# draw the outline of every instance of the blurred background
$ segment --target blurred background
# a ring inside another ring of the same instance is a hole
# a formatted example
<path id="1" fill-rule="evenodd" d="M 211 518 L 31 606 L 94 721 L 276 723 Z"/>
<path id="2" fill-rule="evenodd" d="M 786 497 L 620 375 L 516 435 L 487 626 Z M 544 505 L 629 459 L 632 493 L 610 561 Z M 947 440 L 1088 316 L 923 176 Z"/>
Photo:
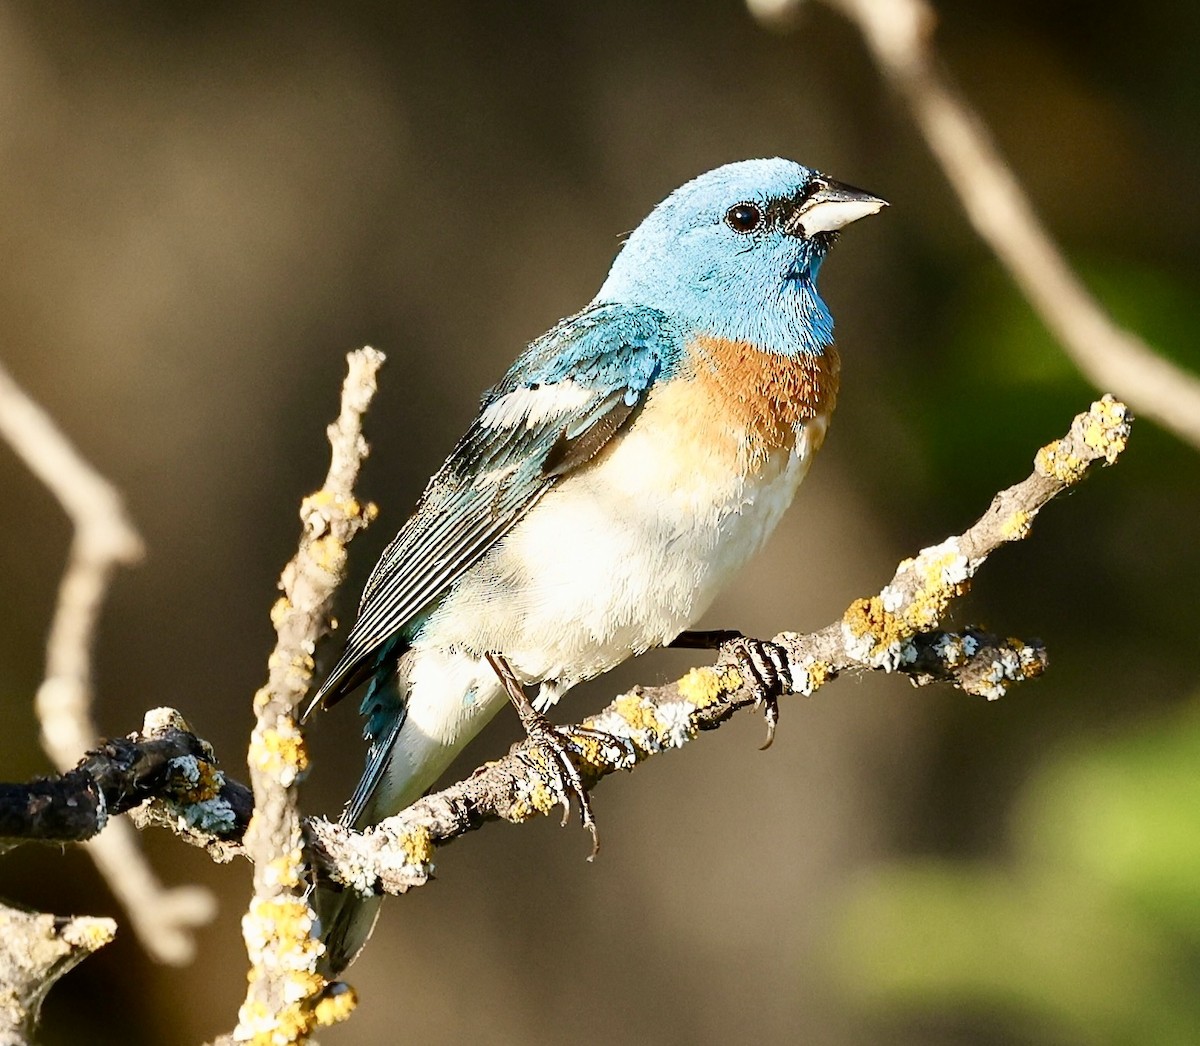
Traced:
<path id="1" fill-rule="evenodd" d="M 597 5 L 156 3 L 6 3 L 0 16 L 0 358 L 124 494 L 150 548 L 145 565 L 119 576 L 98 647 L 98 718 L 105 733 L 127 733 L 154 704 L 176 705 L 240 775 L 254 689 L 263 682 L 277 572 L 295 547 L 298 499 L 320 483 L 346 350 L 370 342 L 390 357 L 367 428 L 374 448 L 361 487 L 383 513 L 356 545 L 341 613 L 349 617 L 366 573 L 475 409 L 522 345 L 593 296 L 624 233 L 676 184 L 727 160 L 787 155 L 886 197 L 893 207 L 848 231 L 821 277 L 843 350 L 843 391 L 830 439 L 786 523 L 706 622 L 758 634 L 819 627 L 889 578 L 897 559 L 962 528 L 1094 397 L 970 231 L 940 174 L 847 23 L 811 3 L 788 35 L 764 31 L 739 4 L 624 0 Z M 763 725 L 752 717 L 604 786 L 595 797 L 604 850 L 593 865 L 579 827 L 494 825 L 440 854 L 438 883 L 386 905 L 380 931 L 352 974 L 362 1006 L 322 1042 L 975 1044 L 1190 1043 L 1200 1041 L 1200 677 L 1195 638 L 1200 458 L 1150 424 L 1139 425 L 1124 460 L 1048 509 L 1030 539 L 989 562 L 956 619 L 1048 641 L 1052 671 L 990 706 L 949 689 L 914 690 L 901 678 L 846 679 L 786 708 L 774 749 L 759 754 Z M 941 0 L 943 57 L 990 125 L 1048 223 L 1108 308 L 1177 361 L 1200 370 L 1195 328 L 1200 226 L 1200 5 L 1174 0 L 1139 6 L 1071 0 Z M 238 924 L 250 877 L 165 837 L 144 840 L 165 880 L 211 884 L 223 906 L 188 970 L 149 964 L 129 931 L 55 988 L 44 1011 L 46 1043 L 195 1043 L 231 1027 L 246 981 Z M 11 781 L 48 771 L 30 707 L 69 530 L 55 502 L 0 446 L 0 776 Z M 0 862 L 0 895 L 46 910 L 122 916 L 82 851 L 24 848 Z M 308 810 L 336 813 L 362 766 L 357 718 L 348 704 L 315 721 Z M 559 715 L 576 720 L 627 684 L 671 679 L 690 659 L 653 653 L 564 701 Z M 468 750 L 459 772 L 508 749 L 520 727 L 505 713 Z"/>

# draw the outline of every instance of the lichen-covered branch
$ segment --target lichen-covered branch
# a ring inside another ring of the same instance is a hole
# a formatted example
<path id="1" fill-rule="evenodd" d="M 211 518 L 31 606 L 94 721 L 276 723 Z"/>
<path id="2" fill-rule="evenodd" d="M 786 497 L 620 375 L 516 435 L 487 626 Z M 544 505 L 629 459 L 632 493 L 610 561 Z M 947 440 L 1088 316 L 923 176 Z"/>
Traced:
<path id="1" fill-rule="evenodd" d="M 854 601 L 840 619 L 814 634 L 780 633 L 773 640 L 788 651 L 794 693 L 809 695 L 842 673 L 871 670 L 903 673 L 917 686 L 941 681 L 990 700 L 1000 697 L 1011 684 L 1041 675 L 1048 659 L 1039 641 L 1005 638 L 971 627 L 951 632 L 937 627 L 992 551 L 1026 537 L 1038 512 L 1051 498 L 1081 480 L 1096 463 L 1112 463 L 1125 447 L 1130 427 L 1125 406 L 1107 396 L 1074 419 L 1068 434 L 1038 450 L 1030 476 L 996 495 L 986 512 L 969 529 L 901 562 L 891 580 L 876 595 Z M 557 772 L 545 764 L 541 750 L 522 741 L 505 758 L 485 765 L 465 780 L 422 799 L 403 812 L 362 833 L 318 818 L 305 822 L 304 840 L 320 875 L 364 892 L 402 893 L 429 880 L 435 849 L 490 820 L 524 821 L 563 802 Z M 629 690 L 582 724 L 574 745 L 580 772 L 588 789 L 609 774 L 629 769 L 657 753 L 684 746 L 702 731 L 713 729 L 756 700 L 737 666 L 718 660 L 717 665 L 694 669 L 673 684 Z M 236 827 L 220 840 L 197 830 L 182 834 L 195 844 L 218 846 L 223 858 L 238 852 Z M 184 811 L 207 794 L 185 792 L 174 797 L 174 809 Z M 158 820 L 179 832 L 179 819 L 196 819 L 179 813 Z"/>
<path id="2" fill-rule="evenodd" d="M 46 672 L 35 699 L 43 746 L 59 771 L 68 771 L 99 736 L 92 715 L 92 652 L 99 616 L 117 568 L 137 563 L 143 554 L 142 540 L 127 515 L 118 491 L 83 458 L 50 417 L 0 367 L 0 433 L 39 481 L 56 497 L 73 524 L 74 533 L 47 643 Z M 130 824 L 113 822 L 110 830 L 87 843 L 92 859 L 125 909 L 142 945 L 159 961 L 175 964 L 189 962 L 195 951 L 193 929 L 211 920 L 217 907 L 210 890 L 194 886 L 163 888 L 141 852 Z"/>
<path id="3" fill-rule="evenodd" d="M 1125 447 L 1130 427 L 1125 407 L 1107 395 L 1074 420 L 1069 433 L 1038 451 L 1030 476 L 997 495 L 984 515 L 969 529 L 902 562 L 890 582 L 875 596 L 854 601 L 840 620 L 813 634 L 782 633 L 773 640 L 787 649 L 795 691 L 808 696 L 842 672 L 872 670 L 904 672 L 917 685 L 942 680 L 987 699 L 999 698 L 1010 684 L 1042 674 L 1047 660 L 1040 643 L 996 637 L 972 628 L 959 633 L 935 631 L 948 610 L 992 552 L 1027 535 L 1038 512 L 1051 498 L 1081 480 L 1095 463 L 1112 463 Z M 361 833 L 324 821 L 312 821 L 310 840 L 324 872 L 349 887 L 365 892 L 401 893 L 427 882 L 432 872 L 434 849 L 490 820 L 523 821 L 565 802 L 555 769 L 546 765 L 540 750 L 523 741 L 505 758 L 486 765 L 465 780 L 422 799 L 404 811 Z M 574 745 L 581 776 L 588 789 L 609 774 L 629 769 L 657 753 L 682 746 L 755 701 L 737 666 L 719 663 L 695 670 L 665 687 L 636 687 L 584 722 Z"/>
<path id="4" fill-rule="evenodd" d="M 163 825 L 209 849 L 216 860 L 227 860 L 236 852 L 253 810 L 253 799 L 248 787 L 228 777 L 217 767 L 211 746 L 196 736 L 178 713 L 167 708 L 148 712 L 143 730 L 128 737 L 103 741 L 67 773 L 22 784 L 0 784 L 0 848 L 6 849 L 23 842 L 82 842 L 99 833 L 113 816 L 130 812 L 137 827 Z"/>
<path id="5" fill-rule="evenodd" d="M 315 643 L 328 629 L 333 596 L 345 572 L 346 544 L 375 516 L 375 506 L 358 502 L 353 491 L 361 462 L 369 450 L 361 432 L 361 419 L 373 396 L 383 354 L 367 347 L 349 354 L 339 416 L 329 428 L 331 463 L 322 489 L 304 500 L 300 511 L 303 529 L 298 552 L 281 574 L 282 595 L 271 612 L 278 640 L 268 662 L 269 679 L 254 697 L 255 722 L 248 757 L 255 812 L 243 845 L 254 863 L 254 896 L 243 920 L 243 934 L 251 961 L 250 982 L 233 1038 L 258 1044 L 303 1043 L 318 1024 L 327 1024 L 350 1013 L 353 996 L 323 997 L 326 981 L 315 969 L 323 947 L 312 933 L 315 917 L 305 898 L 310 871 L 305 855 L 303 828 L 297 802 L 297 786 L 308 767 L 304 742 L 293 712 L 311 684 Z"/>

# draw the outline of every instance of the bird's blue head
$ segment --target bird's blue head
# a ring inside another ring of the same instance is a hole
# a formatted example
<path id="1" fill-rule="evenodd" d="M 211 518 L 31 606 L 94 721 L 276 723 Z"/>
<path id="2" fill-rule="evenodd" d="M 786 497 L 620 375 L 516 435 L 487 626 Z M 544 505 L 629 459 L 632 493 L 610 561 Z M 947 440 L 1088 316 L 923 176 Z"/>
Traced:
<path id="1" fill-rule="evenodd" d="M 777 158 L 738 162 L 712 170 L 683 185 L 660 203 L 627 239 L 595 301 L 649 306 L 660 310 L 698 334 L 748 342 L 761 349 L 788 355 L 819 353 L 832 342 L 832 319 L 815 286 L 819 269 L 840 228 L 887 205 L 883 200 L 836 182 L 795 162 Z"/>

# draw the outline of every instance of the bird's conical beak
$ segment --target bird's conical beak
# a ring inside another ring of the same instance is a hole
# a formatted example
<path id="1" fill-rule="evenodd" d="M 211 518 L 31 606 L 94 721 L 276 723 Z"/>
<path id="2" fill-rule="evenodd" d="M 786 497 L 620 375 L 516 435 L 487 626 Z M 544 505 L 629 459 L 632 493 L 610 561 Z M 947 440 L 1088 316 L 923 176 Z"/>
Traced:
<path id="1" fill-rule="evenodd" d="M 808 192 L 788 222 L 788 233 L 810 237 L 821 232 L 832 232 L 864 217 L 877 213 L 887 206 L 887 202 L 866 192 L 822 176 L 816 176 L 811 182 Z"/>

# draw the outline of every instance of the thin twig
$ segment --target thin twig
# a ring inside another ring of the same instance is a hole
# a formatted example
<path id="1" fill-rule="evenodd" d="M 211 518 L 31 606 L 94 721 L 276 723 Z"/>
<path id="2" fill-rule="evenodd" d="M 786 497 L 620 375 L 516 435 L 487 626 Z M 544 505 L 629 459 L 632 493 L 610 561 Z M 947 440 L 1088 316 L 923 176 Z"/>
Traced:
<path id="1" fill-rule="evenodd" d="M 919 129 L 960 200 L 975 231 L 987 243 L 1038 314 L 1088 380 L 1098 389 L 1109 389 L 1126 401 L 1137 415 L 1154 420 L 1190 444 L 1200 449 L 1200 379 L 1160 355 L 1136 334 L 1119 326 L 1088 290 L 1039 219 L 1027 195 L 996 146 L 983 120 L 945 74 L 934 47 L 935 11 L 925 0 L 824 0 L 859 29 L 885 81 L 905 100 Z M 768 22 L 785 22 L 802 0 L 748 0 L 751 11 Z"/>
<path id="2" fill-rule="evenodd" d="M 263 1044 L 304 1043 L 315 1027 L 347 1017 L 353 1005 L 353 995 L 323 996 L 326 981 L 316 970 L 323 947 L 313 934 L 315 916 L 306 899 L 310 876 L 296 787 L 308 768 L 307 752 L 293 713 L 312 682 L 314 644 L 328 629 L 333 596 L 345 573 L 346 545 L 375 516 L 375 507 L 357 502 L 353 490 L 361 462 L 369 450 L 361 432 L 361 419 L 376 389 L 376 376 L 384 354 L 365 348 L 349 354 L 339 417 L 329 428 L 331 464 L 322 489 L 304 500 L 301 511 L 303 531 L 298 552 L 282 573 L 280 586 L 284 593 L 271 612 L 278 639 L 269 661 L 269 680 L 254 697 L 255 722 L 248 757 L 255 812 L 244 845 L 255 864 L 254 895 L 243 921 L 243 932 L 251 962 L 250 983 L 233 1038 Z"/>
<path id="3" fill-rule="evenodd" d="M 0 367 L 0 434 L 61 504 L 75 529 L 47 645 L 46 673 L 35 700 L 44 749 L 61 772 L 70 769 L 99 736 L 92 715 L 92 650 L 100 613 L 116 568 L 137 563 L 143 554 L 142 540 L 128 518 L 117 490 L 82 458 L 50 417 Z M 92 858 L 125 909 L 142 945 L 157 960 L 178 965 L 190 961 L 195 949 L 192 929 L 211 920 L 217 907 L 211 891 L 193 886 L 164 889 L 140 851 L 132 826 L 120 821 L 87 844 Z"/>

